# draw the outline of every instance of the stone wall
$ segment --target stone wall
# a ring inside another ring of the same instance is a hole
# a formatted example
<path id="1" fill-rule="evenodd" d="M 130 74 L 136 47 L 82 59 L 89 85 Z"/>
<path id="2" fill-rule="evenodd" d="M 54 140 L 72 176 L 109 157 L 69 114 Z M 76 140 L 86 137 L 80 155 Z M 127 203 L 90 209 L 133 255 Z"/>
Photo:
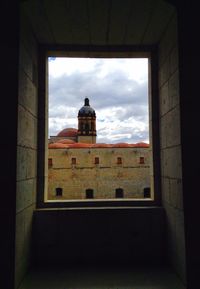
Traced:
<path id="1" fill-rule="evenodd" d="M 124 194 L 124 198 L 144 198 L 144 188 L 150 187 L 149 156 L 149 148 L 69 148 L 64 149 L 49 149 L 49 159 L 51 159 L 51 163 L 48 176 L 49 180 L 48 185 L 48 199 L 86 199 L 86 189 L 94 189 L 94 198 L 102 199 L 103 198 L 115 198 L 115 192 L 117 188 L 123 189 Z M 63 188 L 63 197 L 56 197 L 56 188 Z M 144 157 L 144 163 L 140 163 L 140 157 Z M 95 164 L 95 158 L 98 158 L 98 163 Z M 72 159 L 75 159 L 75 164 L 72 163 Z"/>
<path id="2" fill-rule="evenodd" d="M 178 57 L 177 34 L 177 27 L 176 16 L 174 15 L 170 22 L 166 31 L 162 38 L 159 48 L 159 84 L 160 106 L 160 135 L 161 157 L 161 171 L 162 193 L 162 201 L 166 211 L 167 221 L 168 245 L 168 257 L 175 270 L 184 281 L 185 279 L 185 253 L 184 230 L 183 200 L 182 187 L 182 173 L 180 131 L 180 114 L 179 91 L 179 80 Z"/>
<path id="3" fill-rule="evenodd" d="M 18 129 L 17 152 L 17 181 L 16 204 L 16 238 L 15 283 L 17 288 L 24 276 L 30 264 L 31 235 L 33 210 L 35 209 L 36 197 L 36 186 L 37 164 L 36 160 L 37 146 L 37 49 L 36 42 L 25 18 L 21 14 L 20 33 L 20 45 L 19 68 L 19 80 L 18 103 Z"/>

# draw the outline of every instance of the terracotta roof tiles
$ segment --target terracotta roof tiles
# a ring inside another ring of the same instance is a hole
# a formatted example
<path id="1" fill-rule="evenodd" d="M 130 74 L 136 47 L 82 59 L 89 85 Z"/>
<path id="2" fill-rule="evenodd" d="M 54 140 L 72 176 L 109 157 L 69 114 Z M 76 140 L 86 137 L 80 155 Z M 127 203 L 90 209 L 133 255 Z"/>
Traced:
<path id="1" fill-rule="evenodd" d="M 67 142 L 70 140 L 66 140 L 66 142 L 65 143 L 63 139 L 61 143 L 61 141 L 57 141 L 56 143 L 49 144 L 49 146 L 47 146 L 51 149 L 56 148 L 130 148 L 149 148 L 149 144 L 142 142 L 134 144 L 122 143 L 111 144 L 99 143 L 94 144 L 84 143 L 73 143 Z"/>

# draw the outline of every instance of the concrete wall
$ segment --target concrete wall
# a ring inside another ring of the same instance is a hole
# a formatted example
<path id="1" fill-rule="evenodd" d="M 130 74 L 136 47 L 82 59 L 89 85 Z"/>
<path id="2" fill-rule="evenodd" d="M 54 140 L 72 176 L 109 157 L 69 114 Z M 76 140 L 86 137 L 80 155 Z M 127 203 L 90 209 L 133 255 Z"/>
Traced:
<path id="1" fill-rule="evenodd" d="M 57 149 L 49 148 L 49 157 L 52 161 L 52 166 L 49 167 L 48 178 L 48 200 L 57 199 L 86 199 L 86 189 L 94 189 L 94 199 L 115 199 L 115 190 L 118 188 L 122 188 L 124 192 L 124 198 L 144 198 L 144 188 L 150 187 L 149 148 L 70 148 Z M 63 197 L 56 197 L 56 188 L 63 188 Z M 117 159 L 119 156 L 122 160 L 122 164 L 117 164 Z M 95 157 L 99 157 L 99 164 L 95 164 Z M 140 164 L 140 157 L 144 157 L 144 164 Z M 72 165 L 72 158 L 76 158 L 76 164 Z"/>
<path id="2" fill-rule="evenodd" d="M 162 201 L 166 211 L 168 240 L 168 257 L 176 272 L 185 280 L 185 251 L 183 203 L 182 184 L 181 142 L 180 141 L 180 113 L 179 90 L 178 48 L 177 43 L 177 31 L 176 16 L 174 16 L 169 25 L 160 43 L 159 50 L 159 84 L 160 106 L 160 135 L 161 159 Z"/>
<path id="3" fill-rule="evenodd" d="M 37 146 L 37 49 L 36 42 L 27 22 L 21 14 L 20 33 L 20 45 L 19 68 L 19 79 L 18 102 L 18 127 L 17 150 L 17 181 L 16 204 L 16 254 L 15 267 L 16 269 L 15 276 L 16 289 L 24 276 L 30 264 L 31 233 L 32 229 L 32 218 L 36 200 L 36 186 L 37 164 L 36 160 Z"/>

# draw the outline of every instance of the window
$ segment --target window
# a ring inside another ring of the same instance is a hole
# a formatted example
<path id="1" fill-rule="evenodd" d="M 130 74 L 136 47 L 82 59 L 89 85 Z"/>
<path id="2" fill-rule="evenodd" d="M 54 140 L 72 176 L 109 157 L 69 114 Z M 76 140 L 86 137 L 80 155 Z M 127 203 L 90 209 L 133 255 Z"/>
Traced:
<path id="1" fill-rule="evenodd" d="M 115 191 L 115 197 L 118 198 L 123 198 L 124 197 L 123 193 L 123 189 L 121 188 L 117 188 Z"/>
<path id="2" fill-rule="evenodd" d="M 125 176 L 127 172 L 121 171 L 125 169 L 130 172 L 134 171 L 135 167 L 139 167 L 143 172 L 151 166 L 150 172 L 152 172 L 151 179 L 148 183 L 143 184 L 150 187 L 151 182 L 153 185 L 153 190 L 150 190 L 150 196 L 152 199 L 152 201 L 157 200 L 157 192 L 159 192 L 159 178 L 154 177 L 155 175 L 159 176 L 159 157 L 157 154 L 157 148 L 159 147 L 158 138 L 156 137 L 152 140 L 151 131 L 154 134 L 158 133 L 158 128 L 156 123 L 149 122 L 150 127 L 151 125 L 149 143 L 150 141 L 150 153 L 151 151 L 151 144 L 153 144 L 152 148 L 156 149 L 156 154 L 154 153 L 155 159 L 149 161 L 149 160 L 144 153 L 145 158 L 140 159 L 139 153 L 135 153 L 136 148 L 132 149 L 130 148 L 130 152 L 129 156 L 124 156 L 123 151 L 121 156 L 120 156 L 123 145 L 123 140 L 117 141 L 121 136 L 121 132 L 126 132 L 126 139 L 124 142 L 127 142 L 133 136 L 135 136 L 135 131 L 133 127 L 136 123 L 129 118 L 127 122 L 124 131 L 119 129 L 117 137 L 114 144 L 118 142 L 121 146 L 116 151 L 117 146 L 114 147 L 114 149 L 108 146 L 107 147 L 110 151 L 110 155 L 101 157 L 100 155 L 103 166 L 99 170 L 95 170 L 95 176 L 91 170 L 91 163 L 97 164 L 100 162 L 100 158 L 95 156 L 96 146 L 94 146 L 91 149 L 88 145 L 84 145 L 85 148 L 87 148 L 87 154 L 81 156 L 81 167 L 74 170 L 72 174 L 68 176 L 66 182 L 68 182 L 68 180 L 74 184 L 74 193 L 71 191 L 68 193 L 72 196 L 78 196 L 76 201 L 82 202 L 86 195 L 86 191 L 80 185 L 86 185 L 91 183 L 94 190 L 96 193 L 96 188 L 102 188 L 102 197 L 99 193 L 92 196 L 95 202 L 98 195 L 98 201 L 96 205 L 101 204 L 102 200 L 109 204 L 111 198 L 114 202 L 115 196 L 113 199 L 113 188 L 110 190 L 108 182 L 118 184 L 119 178 L 113 181 L 113 176 L 117 178 L 116 176 L 120 175 Z M 50 183 L 52 175 L 62 169 L 62 164 L 68 164 L 68 169 L 64 168 L 63 173 L 66 177 L 66 173 L 70 168 L 70 160 L 72 167 L 77 164 L 76 159 L 76 153 L 74 157 L 74 152 L 77 151 L 77 160 L 79 157 L 80 145 L 76 145 L 74 150 L 66 149 L 65 146 L 72 147 L 72 143 L 76 141 L 75 137 L 71 134 L 70 136 L 68 133 L 68 138 L 63 145 L 60 139 L 56 139 L 57 130 L 51 134 L 52 138 L 55 137 L 56 145 L 55 144 L 56 151 L 62 153 L 63 160 L 60 167 L 59 166 L 53 170 L 49 171 L 51 175 L 50 176 L 47 182 L 47 173 L 46 166 L 48 170 L 48 154 L 43 150 L 45 141 L 47 143 L 46 139 L 41 140 L 41 148 L 39 151 L 39 159 L 45 159 L 45 167 L 39 163 L 39 173 L 42 177 L 39 181 L 38 187 L 39 195 L 39 199 L 38 204 L 43 204 L 49 206 L 56 206 L 56 202 L 48 196 L 53 196 L 53 189 L 51 194 L 49 194 L 49 190 L 54 187 Z M 153 113 L 158 116 L 157 97 L 156 83 L 157 77 L 155 78 L 154 70 L 150 68 L 153 62 L 154 64 L 154 55 L 157 56 L 151 48 L 149 50 L 138 54 L 134 52 L 127 51 L 128 57 L 137 58 L 137 55 L 139 55 L 138 59 L 146 56 L 149 71 L 148 72 L 151 82 L 148 86 L 147 93 L 147 103 L 149 99 L 149 105 L 153 105 L 151 107 L 150 113 Z M 48 52 L 48 48 L 45 52 L 45 46 L 44 48 L 44 59 L 43 68 L 39 71 L 41 71 L 42 78 L 39 82 L 39 93 L 42 97 L 39 97 L 40 105 L 41 109 L 40 110 L 41 116 L 39 121 L 41 122 L 41 127 L 39 124 L 39 135 L 43 135 L 43 131 L 45 127 L 49 127 L 45 123 L 45 118 L 41 117 L 46 114 L 47 110 L 45 107 L 44 97 L 45 87 L 45 79 L 50 79 L 42 72 L 45 72 L 45 62 L 48 55 L 52 58 L 61 56 L 62 52 L 58 51 L 54 51 Z M 121 179 L 120 177 L 119 189 L 121 185 L 124 191 L 130 191 L 130 194 L 127 193 L 125 199 L 123 192 L 121 195 L 124 199 L 134 203 L 133 201 L 138 204 L 141 201 L 136 198 L 144 199 L 144 194 L 140 184 L 139 194 L 143 197 L 134 196 L 135 185 L 133 185 L 133 190 L 126 188 L 126 180 L 121 183 Z M 107 144 L 107 141 L 110 140 L 110 132 L 117 130 L 111 127 L 107 127 L 105 121 L 105 120 L 100 119 L 101 125 L 97 126 L 97 133 L 102 131 L 102 127 L 106 127 L 108 133 L 105 137 L 105 139 L 101 138 L 97 139 L 97 142 L 101 143 L 103 149 L 103 144 Z M 99 48 L 95 55 L 98 55 L 99 58 L 104 58 L 104 54 L 106 59 L 119 58 L 122 56 L 122 59 L 126 54 L 126 52 L 118 51 L 108 53 L 104 51 L 104 52 Z M 92 58 L 93 52 L 86 52 L 84 57 L 84 53 L 80 55 L 79 49 L 72 53 L 72 51 L 66 51 L 65 56 L 68 54 L 71 58 L 79 57 L 78 62 L 82 61 L 80 57 L 87 58 Z M 112 114 L 120 117 L 119 118 L 118 124 L 120 124 L 121 116 L 126 114 L 123 107 L 118 110 L 117 113 L 112 110 L 115 104 L 109 103 L 110 107 L 107 119 L 110 119 Z M 103 186 L 99 186 L 100 176 L 103 176 L 105 171 L 109 171 L 109 168 L 113 166 L 116 172 L 108 174 L 110 179 L 105 182 L 102 182 Z M 70 201 L 75 199 L 67 199 L 62 202 L 64 203 L 58 203 L 60 207 L 70 206 Z M 76 122 L 71 122 L 70 116 L 68 119 L 69 121 L 69 127 L 74 127 Z M 53 124 L 56 126 L 58 122 L 54 121 L 52 115 L 52 129 L 54 129 Z M 97 108 L 93 103 L 91 97 L 90 101 L 90 105 L 95 109 Z M 68 106 L 73 100 L 72 96 L 70 100 L 66 102 Z M 83 165 L 87 166 L 87 172 L 85 175 Z M 145 166 L 135 166 L 139 163 L 143 164 L 145 160 Z M 129 134 L 128 127 L 132 128 L 132 133 Z M 88 136 L 82 136 L 83 143 Z M 53 153 L 49 154 L 49 158 L 55 157 Z M 102 83 L 98 83 L 98 88 L 103 87 Z M 66 127 L 66 120 L 67 119 L 63 120 L 64 128 Z M 56 110 L 49 106 L 49 110 L 55 111 Z M 129 180 L 134 181 L 134 178 L 129 176 Z M 82 101 L 77 108 L 78 110 L 82 105 Z M 132 87 L 127 87 L 128 90 L 132 91 Z M 138 148 L 138 152 L 142 151 L 140 146 Z M 82 178 L 78 179 L 80 173 L 82 174 Z M 154 97 L 153 100 L 154 104 L 152 103 L 152 93 Z M 131 115 L 134 115 L 132 108 L 131 110 Z M 88 147 L 91 152 L 92 153 L 88 154 Z M 134 158 L 134 164 L 130 161 Z M 62 148 L 63 151 L 59 150 L 56 148 Z M 139 139 L 138 143 L 141 141 L 142 144 L 142 139 Z M 83 97 L 88 94 L 83 93 Z M 69 111 L 72 112 L 73 111 L 69 107 Z M 65 189 L 65 196 L 66 194 L 67 186 Z M 116 192 L 116 197 L 120 194 Z M 152 82 L 154 87 L 152 90 Z M 78 114 L 75 112 L 76 118 Z M 71 188 L 70 184 L 67 188 Z M 121 101 L 122 106 L 124 101 Z M 100 114 L 97 114 L 97 119 Z M 154 124 L 154 129 L 151 128 Z M 106 98 L 110 101 L 112 99 Z M 67 50 L 67 47 L 63 48 Z M 148 47 L 144 48 L 148 50 Z M 120 78 L 119 80 L 119 86 L 120 84 Z M 50 147 L 53 147 L 52 143 Z M 155 185 L 155 179 L 157 183 Z M 105 192 L 106 188 L 108 191 Z M 59 129 L 58 132 L 62 130 Z M 84 50 L 84 47 L 81 48 Z M 133 194 L 133 197 L 130 195 Z M 151 51 L 153 52 L 151 55 Z M 46 67 L 48 68 L 48 64 Z M 156 119 L 155 117 L 152 119 Z M 138 141 L 134 141 L 135 143 Z M 110 197 L 108 197 L 110 193 Z M 148 119 L 148 113 L 147 116 Z"/>
<path id="3" fill-rule="evenodd" d="M 89 124 L 87 122 L 85 125 L 85 129 L 87 136 L 89 133 Z"/>
<path id="4" fill-rule="evenodd" d="M 86 189 L 86 199 L 90 199 L 94 198 L 93 189 Z"/>
<path id="5" fill-rule="evenodd" d="M 144 188 L 143 192 L 144 190 L 144 198 L 150 198 L 151 196 L 150 191 L 150 187 L 145 187 L 147 188 Z"/>
<path id="6" fill-rule="evenodd" d="M 117 157 L 117 164 L 120 165 L 122 164 L 122 158 L 121 157 Z"/>
<path id="7" fill-rule="evenodd" d="M 71 160 L 71 164 L 74 165 L 76 165 L 76 158 L 73 157 Z"/>
<path id="8" fill-rule="evenodd" d="M 53 163 L 52 158 L 49 158 L 48 161 L 48 166 L 49 168 L 52 167 Z"/>
<path id="9" fill-rule="evenodd" d="M 62 190 L 63 192 L 62 188 L 56 188 L 56 196 L 62 196 Z"/>
<path id="10" fill-rule="evenodd" d="M 142 164 L 146 163 L 145 162 L 144 157 L 140 157 L 139 159 L 139 163 Z"/>
<path id="11" fill-rule="evenodd" d="M 95 164 L 99 164 L 99 157 L 95 157 Z"/>

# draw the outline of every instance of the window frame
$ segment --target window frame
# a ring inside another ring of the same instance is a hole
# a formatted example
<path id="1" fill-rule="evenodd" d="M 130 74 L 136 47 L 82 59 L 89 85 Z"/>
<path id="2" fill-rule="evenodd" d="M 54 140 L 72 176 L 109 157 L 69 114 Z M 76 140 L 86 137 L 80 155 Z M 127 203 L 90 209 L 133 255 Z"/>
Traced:
<path id="1" fill-rule="evenodd" d="M 36 207 L 40 208 L 89 207 L 127 207 L 150 206 L 161 206 L 161 183 L 160 178 L 161 174 L 160 165 L 160 152 L 159 123 L 159 108 L 158 85 L 158 57 L 157 46 L 95 46 L 73 45 L 46 45 L 40 44 L 38 51 L 38 143 L 37 166 L 38 173 L 37 182 L 37 198 Z M 151 181 L 153 188 L 152 199 L 126 199 L 120 200 L 116 199 L 88 200 L 65 200 L 63 201 L 47 200 L 48 166 L 48 98 L 48 56 L 63 57 L 100 57 L 105 58 L 118 57 L 143 58 L 145 57 L 149 59 L 149 127 L 151 137 L 152 169 Z"/>

